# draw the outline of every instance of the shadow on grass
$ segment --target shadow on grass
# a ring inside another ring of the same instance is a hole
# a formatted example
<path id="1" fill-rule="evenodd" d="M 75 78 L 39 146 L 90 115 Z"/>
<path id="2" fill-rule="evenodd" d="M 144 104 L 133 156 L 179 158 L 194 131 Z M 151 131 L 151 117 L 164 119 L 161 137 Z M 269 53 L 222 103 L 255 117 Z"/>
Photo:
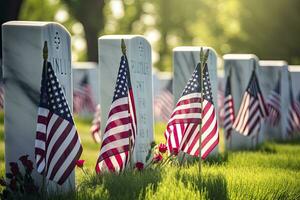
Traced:
<path id="1" fill-rule="evenodd" d="M 224 176 L 220 174 L 213 174 L 209 173 L 207 174 L 202 174 L 202 176 L 193 176 L 185 174 L 185 175 L 181 177 L 181 179 L 185 184 L 191 183 L 195 186 L 197 190 L 201 192 L 201 197 L 202 195 L 207 199 L 220 199 L 225 200 L 229 199 L 229 197 L 227 189 L 227 182 Z"/>
<path id="2" fill-rule="evenodd" d="M 76 199 L 125 199 L 144 199 L 146 192 L 146 187 L 151 186 L 156 192 L 158 182 L 161 180 L 161 174 L 159 170 L 153 170 L 149 169 L 142 172 L 134 171 L 118 175 L 112 174 L 94 175 L 87 178 L 78 186 L 76 194 Z"/>

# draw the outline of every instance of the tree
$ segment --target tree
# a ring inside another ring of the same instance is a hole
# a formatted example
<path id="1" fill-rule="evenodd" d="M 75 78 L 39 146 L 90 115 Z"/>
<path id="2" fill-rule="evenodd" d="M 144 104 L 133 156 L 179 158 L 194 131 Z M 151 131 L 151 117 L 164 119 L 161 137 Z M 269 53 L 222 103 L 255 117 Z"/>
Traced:
<path id="1" fill-rule="evenodd" d="M 83 25 L 85 33 L 85 36 L 87 44 L 87 60 L 97 62 L 98 60 L 98 45 L 97 41 L 99 34 L 103 31 L 105 24 L 104 12 L 105 2 L 104 0 L 63 0 L 63 1 L 67 6 L 72 15 Z"/>

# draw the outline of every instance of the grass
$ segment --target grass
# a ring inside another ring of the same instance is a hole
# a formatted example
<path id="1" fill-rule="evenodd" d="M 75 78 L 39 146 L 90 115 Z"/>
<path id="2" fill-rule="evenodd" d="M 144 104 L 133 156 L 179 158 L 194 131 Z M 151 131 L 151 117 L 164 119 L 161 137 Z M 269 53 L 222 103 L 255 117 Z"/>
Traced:
<path id="1" fill-rule="evenodd" d="M 180 168 L 174 165 L 169 165 L 160 169 L 147 169 L 142 172 L 134 171 L 127 172 L 120 175 L 106 174 L 100 176 L 94 175 L 95 162 L 98 156 L 99 149 L 99 145 L 94 143 L 89 133 L 90 121 L 76 118 L 76 123 L 84 148 L 82 159 L 86 160 L 85 167 L 89 172 L 87 177 L 80 169 L 76 169 L 76 175 L 77 185 L 76 192 L 72 192 L 68 194 L 53 196 L 48 199 L 158 199 L 263 199 L 300 199 L 300 140 L 296 140 L 291 142 L 267 142 L 260 146 L 257 150 L 249 151 L 222 152 L 219 156 L 209 159 L 204 162 L 201 176 L 199 176 L 197 163 L 192 161 Z M 0 124 L 0 148 L 1 152 L 0 159 L 0 176 L 4 175 L 4 163 L 3 124 Z M 163 133 L 165 126 L 164 124 L 155 124 L 156 142 L 160 142 L 164 140 Z M 4 118 L 2 113 L 0 118 Z"/>

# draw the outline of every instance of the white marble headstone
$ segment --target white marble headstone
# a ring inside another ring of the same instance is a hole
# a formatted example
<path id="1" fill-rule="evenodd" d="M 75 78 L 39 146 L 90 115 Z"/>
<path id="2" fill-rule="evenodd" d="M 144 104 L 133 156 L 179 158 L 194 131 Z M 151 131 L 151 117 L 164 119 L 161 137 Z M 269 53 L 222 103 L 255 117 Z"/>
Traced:
<path id="1" fill-rule="evenodd" d="M 281 76 L 283 69 L 287 67 L 287 63 L 285 61 L 273 60 L 263 60 L 259 61 L 260 70 L 258 76 L 260 83 L 260 87 L 265 98 L 266 103 L 267 103 L 269 96 L 271 92 L 276 86 L 278 81 Z M 278 125 L 279 126 L 273 127 L 271 126 L 267 123 L 262 123 L 261 131 L 265 136 L 265 140 L 280 139 L 282 139 L 281 128 L 281 122 L 283 118 L 282 117 Z M 282 93 L 281 96 L 282 99 L 281 102 L 283 102 L 284 97 Z M 284 83 L 288 80 L 283 80 Z"/>
<path id="2" fill-rule="evenodd" d="M 74 91 L 79 90 L 80 90 L 81 86 L 80 85 L 86 75 L 88 80 L 87 79 L 89 86 L 90 84 L 91 92 L 91 97 L 95 106 L 100 103 L 100 74 L 98 64 L 94 62 L 73 62 L 72 64 L 73 78 L 73 87 Z M 80 116 L 85 117 L 89 117 L 93 116 L 94 113 L 87 109 L 83 109 L 80 113 L 78 113 Z"/>
<path id="3" fill-rule="evenodd" d="M 144 162 L 149 151 L 151 142 L 154 141 L 153 130 L 153 94 L 152 75 L 151 52 L 151 47 L 148 41 L 144 37 L 136 35 L 106 35 L 108 36 L 103 36 L 98 39 L 100 76 L 100 103 L 102 111 L 101 120 L 104 128 L 108 117 L 108 113 L 113 99 L 114 88 L 116 83 L 118 71 L 122 54 L 121 47 L 121 39 L 124 39 L 127 50 L 127 56 L 129 64 L 131 81 L 135 100 L 137 120 L 137 134 L 135 146 L 135 151 L 133 157 L 134 162 Z M 104 130 L 102 128 L 102 136 Z"/>
<path id="4" fill-rule="evenodd" d="M 64 89 L 67 101 L 72 110 L 72 81 L 71 58 L 70 35 L 66 29 L 59 24 L 50 22 L 11 21 L 4 24 L 2 30 L 3 52 L 3 71 L 5 95 L 5 114 L 4 118 L 5 132 L 5 154 L 6 172 L 10 172 L 9 162 L 16 162 L 20 156 L 28 154 L 30 159 L 35 163 L 34 149 L 36 132 L 37 118 L 43 63 L 43 51 L 44 41 L 48 42 L 48 61 L 50 61 L 59 80 Z M 65 191 L 75 188 L 75 172 L 72 172 L 67 181 L 60 187 L 53 182 L 47 184 L 48 191 Z M 33 175 L 35 182 L 41 186 L 42 176 L 34 170 Z"/>
<path id="5" fill-rule="evenodd" d="M 282 76 L 282 88 L 284 88 L 282 91 L 283 98 L 284 98 L 282 102 L 282 116 L 283 120 L 282 125 L 282 138 L 284 139 L 288 139 L 289 137 L 288 133 L 287 132 L 287 127 L 288 121 L 287 123 L 288 113 L 288 109 L 290 105 L 290 97 L 289 88 L 288 73 L 290 73 L 291 74 L 292 88 L 294 99 L 297 99 L 299 94 L 300 94 L 300 65 L 290 65 L 284 69 Z"/>
<path id="6" fill-rule="evenodd" d="M 256 66 L 256 72 L 258 76 L 259 82 L 261 82 L 259 74 L 261 73 L 261 69 L 258 66 L 258 59 L 255 55 L 251 54 L 227 54 L 223 56 L 224 64 L 225 76 L 226 80 L 228 75 L 231 68 L 231 90 L 234 101 L 235 116 L 237 116 L 242 99 L 245 91 L 250 80 L 254 65 Z M 231 149 L 248 149 L 254 147 L 254 145 L 258 144 L 264 141 L 264 135 L 260 132 L 257 139 L 256 136 L 244 136 L 234 131 L 233 130 L 231 140 Z M 228 149 L 230 146 L 228 140 L 224 139 Z"/>
<path id="7" fill-rule="evenodd" d="M 200 61 L 200 47 L 190 46 L 180 46 L 182 47 L 177 47 L 173 49 L 173 74 L 174 72 L 173 79 L 173 85 L 174 103 L 175 105 L 181 96 L 184 89 L 188 81 L 191 77 L 194 70 L 196 66 Z M 210 78 L 211 85 L 214 105 L 216 109 L 216 114 L 218 110 L 217 99 L 217 90 L 218 86 L 217 77 L 217 55 L 216 51 L 212 48 L 208 47 L 203 47 L 204 52 L 209 50 L 209 54 L 207 63 L 208 65 L 208 70 Z M 218 146 L 211 152 L 214 154 L 218 152 Z"/>

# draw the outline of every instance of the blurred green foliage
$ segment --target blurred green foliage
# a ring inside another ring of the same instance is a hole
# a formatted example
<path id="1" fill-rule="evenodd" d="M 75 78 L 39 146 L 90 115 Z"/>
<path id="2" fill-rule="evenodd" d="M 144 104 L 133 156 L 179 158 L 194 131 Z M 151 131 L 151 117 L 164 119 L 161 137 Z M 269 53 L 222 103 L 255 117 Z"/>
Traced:
<path id="1" fill-rule="evenodd" d="M 300 64 L 300 11 L 300 2 L 296 0 L 283 1 L 261 0 L 217 0 L 213 1 L 207 0 L 125 0 L 47 0 L 43 1 L 35 0 L 25 0 L 22 5 L 19 20 L 55 20 L 58 10 L 65 9 L 69 15 L 68 20 L 61 22 L 73 34 L 72 27 L 74 23 L 81 23 L 84 30 L 82 37 L 86 39 L 87 48 L 77 52 L 77 60 L 90 60 L 97 61 L 96 38 L 104 34 L 143 34 L 149 39 L 154 50 L 155 66 L 161 70 L 171 71 L 172 61 L 172 50 L 175 46 L 188 45 L 204 45 L 213 47 L 220 55 L 228 53 L 254 53 L 261 59 L 282 59 L 287 61 L 291 64 Z M 114 15 L 121 8 L 121 15 Z M 114 7 L 117 3 L 118 7 Z"/>

